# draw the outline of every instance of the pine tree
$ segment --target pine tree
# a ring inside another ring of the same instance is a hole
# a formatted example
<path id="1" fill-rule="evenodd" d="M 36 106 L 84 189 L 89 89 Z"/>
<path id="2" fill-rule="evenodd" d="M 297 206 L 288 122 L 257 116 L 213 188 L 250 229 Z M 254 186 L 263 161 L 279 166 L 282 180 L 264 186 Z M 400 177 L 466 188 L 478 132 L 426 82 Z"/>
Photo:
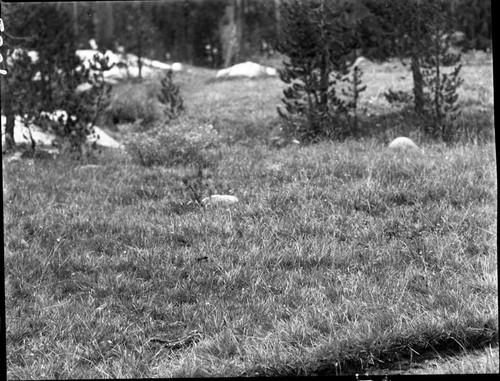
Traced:
<path id="1" fill-rule="evenodd" d="M 103 83 L 102 72 L 110 68 L 106 61 L 98 58 L 91 70 L 85 68 L 76 54 L 74 31 L 69 14 L 53 4 L 8 4 L 5 23 L 9 25 L 9 35 L 6 35 L 7 56 L 6 61 L 9 75 L 2 79 L 2 96 L 2 107 L 7 119 L 7 126 L 11 127 L 15 116 L 19 115 L 27 126 L 35 123 L 46 130 L 50 129 L 80 152 L 83 144 L 90 133 L 98 112 L 109 94 L 109 85 Z M 44 116 L 58 110 L 66 111 L 67 119 L 58 123 L 49 121 Z M 78 86 L 86 82 L 91 83 L 91 90 L 82 93 L 77 91 Z M 27 54 L 31 49 L 38 56 L 34 59 Z"/>
<path id="2" fill-rule="evenodd" d="M 459 62 L 461 57 L 459 53 L 452 53 L 450 50 L 450 34 L 446 27 L 450 22 L 441 8 L 441 12 L 435 12 L 431 17 L 429 24 L 430 33 L 426 37 L 425 44 L 427 48 L 422 56 L 422 69 L 423 85 L 426 91 L 425 105 L 426 111 L 431 117 L 433 123 L 426 128 L 426 132 L 437 139 L 450 140 L 453 136 L 452 123 L 453 119 L 457 116 L 459 111 L 457 103 L 458 98 L 457 89 L 463 82 L 459 75 L 462 66 Z M 451 71 L 447 73 L 445 67 L 452 67 Z"/>
<path id="3" fill-rule="evenodd" d="M 363 0 L 364 4 L 379 21 L 378 40 L 380 47 L 386 57 L 391 56 L 399 56 L 405 65 L 405 59 L 410 59 L 410 68 L 413 78 L 413 85 L 412 98 L 415 112 L 421 116 L 431 118 L 430 124 L 425 124 L 425 132 L 430 134 L 434 137 L 447 139 L 451 137 L 451 121 L 458 110 L 457 103 L 457 90 L 463 81 L 459 78 L 460 67 L 460 55 L 450 52 L 451 45 L 450 40 L 453 30 L 454 22 L 449 2 L 442 0 L 409 0 L 405 1 L 379 0 Z M 407 94 L 397 93 L 390 90 L 385 95 L 389 102 L 404 101 L 410 98 Z M 448 73 L 446 67 L 453 67 Z"/>
<path id="4" fill-rule="evenodd" d="M 278 51 L 287 55 L 289 60 L 284 62 L 285 69 L 280 72 L 280 77 L 288 86 L 284 91 L 283 102 L 286 110 L 277 109 L 284 122 L 285 133 L 306 142 L 325 138 L 342 138 L 345 134 L 345 116 L 347 109 L 346 102 L 339 97 L 339 86 L 343 78 L 349 71 L 348 64 L 352 59 L 359 42 L 356 37 L 356 24 L 364 16 L 358 7 L 359 3 L 354 1 L 330 1 L 320 0 L 308 1 L 293 0 L 281 3 L 280 11 L 282 30 L 281 34 L 282 38 L 277 45 Z"/>
<path id="5" fill-rule="evenodd" d="M 179 90 L 179 86 L 173 83 L 173 70 L 168 70 L 166 75 L 161 81 L 161 85 L 160 92 L 157 97 L 160 103 L 162 103 L 165 107 L 164 111 L 167 119 L 168 120 L 176 119 L 184 110 L 183 100 L 180 94 Z"/>
<path id="6" fill-rule="evenodd" d="M 348 83 L 347 89 L 343 88 L 342 90 L 342 94 L 347 97 L 348 100 L 345 106 L 347 110 L 350 120 L 351 129 L 354 133 L 359 129 L 358 122 L 358 103 L 361 93 L 366 90 L 366 85 L 362 85 L 362 80 L 363 70 L 359 66 L 359 58 L 352 66 L 349 75 L 342 80 Z"/>

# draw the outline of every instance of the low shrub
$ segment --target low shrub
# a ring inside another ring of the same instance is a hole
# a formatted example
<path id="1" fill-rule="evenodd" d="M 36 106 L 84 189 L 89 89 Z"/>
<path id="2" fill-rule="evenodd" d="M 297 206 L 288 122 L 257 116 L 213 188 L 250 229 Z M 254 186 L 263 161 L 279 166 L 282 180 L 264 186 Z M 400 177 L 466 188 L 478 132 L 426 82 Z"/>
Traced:
<path id="1" fill-rule="evenodd" d="M 177 123 L 154 128 L 146 133 L 133 133 L 128 136 L 126 146 L 128 151 L 131 156 L 133 161 L 144 166 L 163 165 L 167 166 L 182 165 L 190 165 L 203 168 L 212 166 L 216 160 L 216 149 L 219 145 L 220 141 L 218 133 L 211 124 L 196 125 L 186 120 L 182 120 Z"/>

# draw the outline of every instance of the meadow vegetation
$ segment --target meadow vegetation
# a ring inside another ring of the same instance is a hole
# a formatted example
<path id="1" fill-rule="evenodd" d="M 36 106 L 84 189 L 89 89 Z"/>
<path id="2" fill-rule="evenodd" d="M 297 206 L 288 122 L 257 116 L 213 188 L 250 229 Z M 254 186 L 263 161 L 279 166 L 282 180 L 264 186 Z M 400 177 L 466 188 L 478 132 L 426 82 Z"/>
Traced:
<path id="1" fill-rule="evenodd" d="M 419 120 L 407 109 L 389 106 L 382 93 L 389 88 L 410 90 L 412 76 L 397 60 L 380 65 L 364 62 L 366 90 L 360 98 L 362 134 L 355 139 L 310 145 L 276 144 L 280 123 L 276 110 L 284 86 L 278 78 L 210 82 L 216 71 L 191 67 L 173 77 L 183 94 L 186 113 L 180 120 L 163 124 L 161 105 L 153 102 L 144 109 L 145 91 L 155 93 L 159 80 L 138 84 L 123 83 L 113 90 L 110 114 L 117 116 L 117 124 L 108 130 L 128 145 L 126 151 L 105 150 L 79 162 L 60 157 L 56 159 L 3 161 L 4 249 L 8 379 L 181 377 L 259 375 L 325 375 L 367 373 L 397 365 L 402 373 L 413 363 L 435 356 L 498 345 L 497 188 L 493 119 L 492 64 L 468 55 L 460 101 L 464 105 L 459 124 L 463 131 L 460 141 L 452 145 L 429 141 L 417 132 Z M 187 184 L 192 181 L 204 197 L 214 193 L 236 195 L 241 202 L 230 206 L 200 208 Z M 422 151 L 400 152 L 387 150 L 389 139 L 403 135 L 415 139 Z M 176 340 L 195 330 L 200 333 L 199 340 L 173 350 L 150 338 Z M 492 357 L 493 366 L 471 365 L 463 369 L 473 372 L 498 371 L 498 358 Z M 122 121 L 120 108 L 131 117 Z"/>

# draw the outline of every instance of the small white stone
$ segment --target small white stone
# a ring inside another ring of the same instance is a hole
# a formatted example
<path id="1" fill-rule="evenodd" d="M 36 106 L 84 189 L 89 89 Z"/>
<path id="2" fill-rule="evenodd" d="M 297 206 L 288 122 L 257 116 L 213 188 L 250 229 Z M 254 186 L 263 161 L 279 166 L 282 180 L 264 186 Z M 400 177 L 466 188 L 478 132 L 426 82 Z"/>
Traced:
<path id="1" fill-rule="evenodd" d="M 217 204 L 233 204 L 238 202 L 239 201 L 237 197 L 230 195 L 213 195 L 205 198 L 201 201 L 202 205 Z"/>
<path id="2" fill-rule="evenodd" d="M 399 137 L 395 139 L 389 144 L 389 148 L 396 149 L 419 149 L 419 148 L 411 139 L 404 137 Z"/>
<path id="3" fill-rule="evenodd" d="M 266 67 L 265 70 L 267 75 L 270 76 L 277 76 L 278 74 L 277 69 L 270 67 Z"/>

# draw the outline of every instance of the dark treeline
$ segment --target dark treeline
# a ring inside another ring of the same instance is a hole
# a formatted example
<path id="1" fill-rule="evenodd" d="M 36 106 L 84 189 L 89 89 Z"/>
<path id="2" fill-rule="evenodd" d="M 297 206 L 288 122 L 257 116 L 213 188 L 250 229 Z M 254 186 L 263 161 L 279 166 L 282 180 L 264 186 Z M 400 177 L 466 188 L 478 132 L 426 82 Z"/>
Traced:
<path id="1" fill-rule="evenodd" d="M 64 8 L 72 16 L 73 28 L 79 48 L 89 48 L 88 42 L 91 38 L 95 39 L 100 48 L 116 50 L 118 46 L 123 46 L 125 51 L 159 60 L 178 61 L 202 66 L 221 67 L 270 54 L 280 30 L 279 5 L 283 0 L 169 0 L 171 1 L 88 2 L 58 3 L 58 7 Z M 491 19 L 491 5 L 489 0 L 449 0 L 451 12 L 455 19 L 456 29 L 464 33 L 466 40 L 463 47 L 473 49 L 489 49 L 491 45 L 492 26 Z"/>
<path id="2" fill-rule="evenodd" d="M 133 52 L 153 59 L 184 62 L 196 65 L 216 67 L 228 66 L 240 61 L 271 53 L 271 45 L 276 36 L 277 30 L 276 16 L 279 0 L 174 0 L 145 2 L 134 1 L 122 2 L 88 2 L 58 3 L 58 7 L 62 8 L 72 15 L 73 26 L 79 48 L 89 48 L 88 41 L 93 37 L 100 48 L 115 50 L 119 46 L 123 46 L 127 52 Z"/>

